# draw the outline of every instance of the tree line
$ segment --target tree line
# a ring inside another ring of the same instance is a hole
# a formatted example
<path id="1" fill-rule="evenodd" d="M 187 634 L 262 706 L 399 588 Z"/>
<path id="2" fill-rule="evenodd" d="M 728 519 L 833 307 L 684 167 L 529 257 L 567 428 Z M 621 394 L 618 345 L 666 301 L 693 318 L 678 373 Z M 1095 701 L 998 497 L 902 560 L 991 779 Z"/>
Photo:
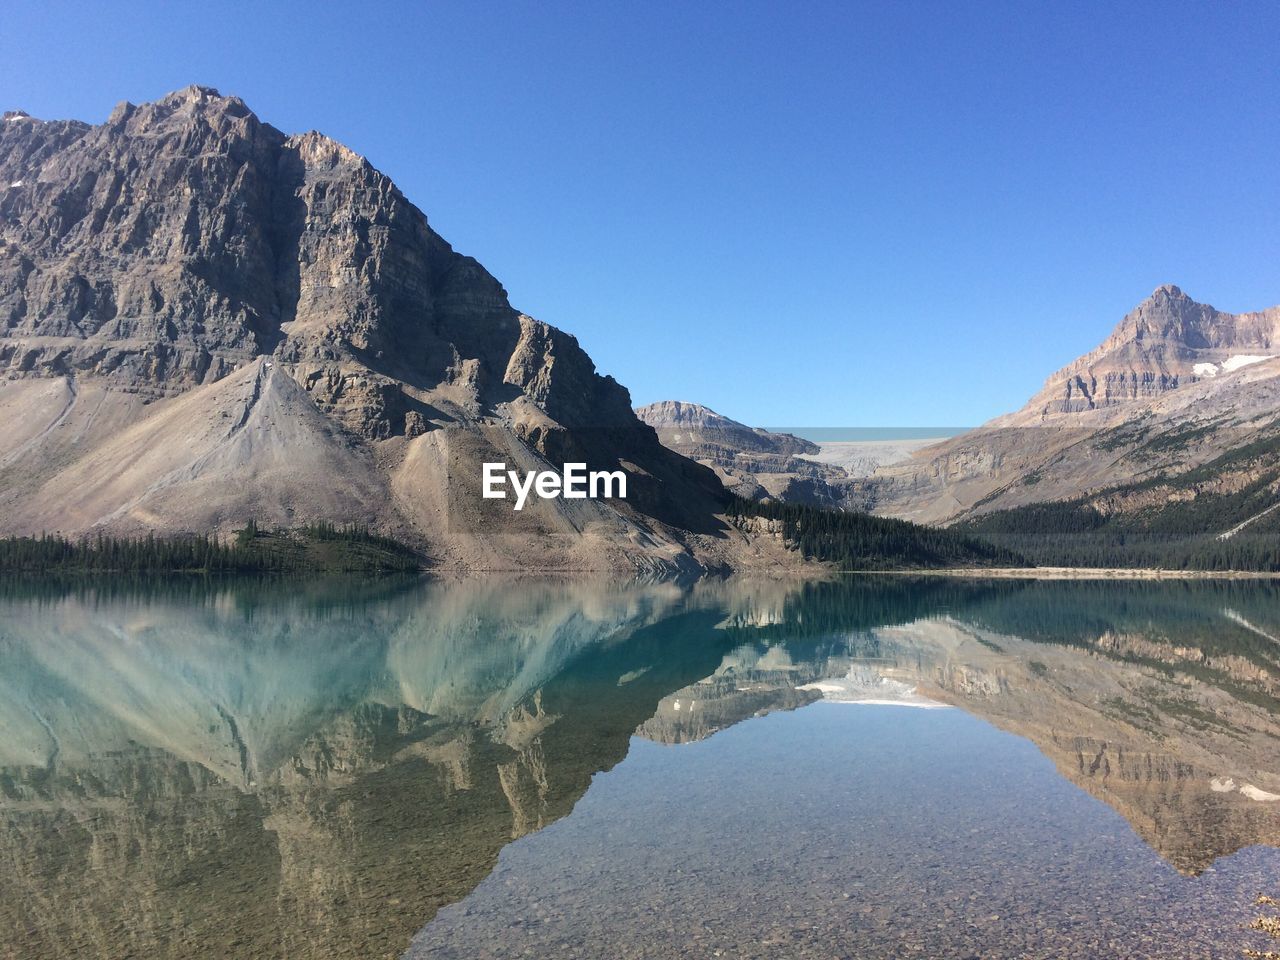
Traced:
<path id="1" fill-rule="evenodd" d="M 101 534 L 75 539 L 58 534 L 0 539 L 0 573 L 82 572 L 87 573 L 269 573 L 386 570 L 408 571 L 422 568 L 423 558 L 404 544 L 356 525 L 341 526 L 322 522 L 291 530 L 263 530 L 252 520 L 227 540 L 208 534 L 126 537 Z"/>
<path id="2" fill-rule="evenodd" d="M 804 504 L 751 501 L 736 497 L 728 506 L 728 516 L 738 525 L 755 518 L 780 522 L 784 540 L 808 559 L 827 562 L 843 570 L 871 570 L 941 568 L 953 566 L 1022 566 L 1025 559 L 1011 549 L 945 528 L 925 526 L 902 520 L 877 517 L 866 514 L 831 510 Z"/>

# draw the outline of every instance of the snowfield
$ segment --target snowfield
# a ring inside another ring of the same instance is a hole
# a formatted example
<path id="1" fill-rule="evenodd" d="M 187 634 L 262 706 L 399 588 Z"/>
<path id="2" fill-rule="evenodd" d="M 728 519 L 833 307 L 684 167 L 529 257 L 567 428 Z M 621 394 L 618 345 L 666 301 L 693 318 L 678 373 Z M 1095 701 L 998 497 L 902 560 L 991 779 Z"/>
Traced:
<path id="1" fill-rule="evenodd" d="M 1193 367 L 1194 376 L 1205 378 L 1216 377 L 1219 372 L 1230 373 L 1247 366 L 1272 359 L 1274 355 L 1233 355 L 1219 365 L 1209 362 L 1196 363 Z"/>

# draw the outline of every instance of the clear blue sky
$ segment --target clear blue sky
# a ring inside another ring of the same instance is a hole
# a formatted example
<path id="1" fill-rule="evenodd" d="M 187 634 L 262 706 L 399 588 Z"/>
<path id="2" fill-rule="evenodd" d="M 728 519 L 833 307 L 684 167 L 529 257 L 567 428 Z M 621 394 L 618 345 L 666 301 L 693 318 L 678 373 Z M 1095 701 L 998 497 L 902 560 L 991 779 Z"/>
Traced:
<path id="1" fill-rule="evenodd" d="M 1163 281 L 1227 310 L 1256 309 L 1280 300 L 1280 5 L 1269 3 L 719 3 L 638 3 L 9 3 L 0 19 L 0 106 L 100 123 L 118 100 L 143 101 L 196 81 L 242 96 L 262 118 L 289 132 L 317 128 L 355 148 L 392 177 L 455 247 L 480 259 L 506 286 L 516 307 L 577 334 L 601 369 L 628 385 L 637 404 L 665 398 L 696 400 L 749 423 L 831 425 L 973 424 L 1021 404 L 1051 371 L 1099 342 L 1124 313 Z"/>

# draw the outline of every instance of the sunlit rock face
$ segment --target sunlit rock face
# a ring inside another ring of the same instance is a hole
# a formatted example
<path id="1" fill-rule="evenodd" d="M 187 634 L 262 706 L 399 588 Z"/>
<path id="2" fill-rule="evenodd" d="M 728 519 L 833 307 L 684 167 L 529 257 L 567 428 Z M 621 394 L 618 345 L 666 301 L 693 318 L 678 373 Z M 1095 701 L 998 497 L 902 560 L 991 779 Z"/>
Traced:
<path id="1" fill-rule="evenodd" d="M 1272 358 L 1280 352 L 1280 308 L 1233 315 L 1192 299 L 1175 285 L 1162 285 L 1128 315 L 1099 347 L 1049 377 L 1042 392 L 1029 402 L 1024 414 L 1068 413 L 1147 400 L 1201 379 L 1211 379 Z"/>

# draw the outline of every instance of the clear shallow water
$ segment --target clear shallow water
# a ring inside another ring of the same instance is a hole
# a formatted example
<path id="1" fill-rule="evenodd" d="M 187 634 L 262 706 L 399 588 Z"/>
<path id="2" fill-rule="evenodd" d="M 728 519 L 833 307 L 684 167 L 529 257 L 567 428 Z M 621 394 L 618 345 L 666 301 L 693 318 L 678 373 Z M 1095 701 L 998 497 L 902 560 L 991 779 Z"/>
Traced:
<path id="1" fill-rule="evenodd" d="M 1250 918 L 1245 906 L 1277 876 L 1274 850 L 1241 854 L 1198 878 L 1183 877 L 1137 837 L 1121 815 L 1069 784 L 1033 746 L 962 712 L 822 703 L 791 713 L 750 720 L 703 742 L 671 748 L 637 740 L 626 763 L 598 779 L 570 817 L 505 849 L 494 872 L 461 904 L 447 908 L 423 931 L 409 955 L 427 957 L 973 957 L 1238 956 L 1239 928 Z M 1206 909 L 1208 903 L 1228 905 L 1223 915 Z"/>
<path id="2" fill-rule="evenodd" d="M 1280 597 L 1272 584 L 963 583 L 866 578 L 820 585 L 706 583 L 694 587 L 508 583 L 176 587 L 69 591 L 49 585 L 8 589 L 0 615 L 0 957 L 348 957 L 635 956 L 1226 957 L 1265 943 L 1244 931 L 1255 895 L 1280 885 L 1280 662 Z M 872 701 L 948 704 L 945 710 L 865 703 Z"/>

